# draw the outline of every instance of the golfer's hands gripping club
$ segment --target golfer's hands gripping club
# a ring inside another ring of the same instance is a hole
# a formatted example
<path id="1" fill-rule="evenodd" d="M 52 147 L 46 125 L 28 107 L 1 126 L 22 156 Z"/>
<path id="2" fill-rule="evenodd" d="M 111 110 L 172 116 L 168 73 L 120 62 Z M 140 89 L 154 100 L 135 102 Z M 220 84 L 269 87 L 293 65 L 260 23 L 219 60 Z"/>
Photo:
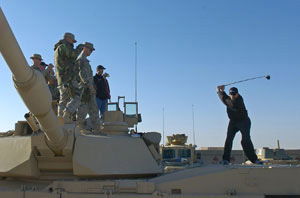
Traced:
<path id="1" fill-rule="evenodd" d="M 225 85 L 221 85 L 217 86 L 217 92 L 224 92 L 225 88 Z"/>

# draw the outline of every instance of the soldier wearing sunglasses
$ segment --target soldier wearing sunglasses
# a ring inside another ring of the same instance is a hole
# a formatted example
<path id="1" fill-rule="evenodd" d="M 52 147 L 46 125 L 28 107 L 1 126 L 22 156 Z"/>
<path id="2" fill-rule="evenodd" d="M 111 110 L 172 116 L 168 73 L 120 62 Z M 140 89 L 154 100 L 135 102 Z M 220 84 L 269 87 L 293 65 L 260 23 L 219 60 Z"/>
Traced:
<path id="1" fill-rule="evenodd" d="M 261 164 L 261 161 L 259 161 L 255 152 L 250 136 L 251 121 L 249 117 L 242 97 L 239 93 L 237 88 L 235 87 L 230 88 L 229 95 L 226 94 L 224 85 L 222 85 L 217 87 L 217 91 L 218 95 L 222 102 L 226 105 L 227 109 L 227 113 L 230 120 L 228 126 L 227 135 L 224 148 L 223 161 L 222 159 L 221 164 L 228 165 L 230 162 L 230 158 L 232 147 L 233 140 L 236 134 L 239 130 L 241 132 L 242 136 L 241 144 L 245 153 L 247 157 L 252 163 Z"/>

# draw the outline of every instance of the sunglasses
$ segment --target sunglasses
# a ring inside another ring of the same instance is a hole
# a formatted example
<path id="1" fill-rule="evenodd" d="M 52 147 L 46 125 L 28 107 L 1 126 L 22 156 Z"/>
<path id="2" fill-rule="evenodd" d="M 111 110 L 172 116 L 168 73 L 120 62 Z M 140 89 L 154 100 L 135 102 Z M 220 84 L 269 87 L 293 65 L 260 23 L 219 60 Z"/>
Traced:
<path id="1" fill-rule="evenodd" d="M 230 95 L 234 96 L 238 93 L 229 93 Z"/>

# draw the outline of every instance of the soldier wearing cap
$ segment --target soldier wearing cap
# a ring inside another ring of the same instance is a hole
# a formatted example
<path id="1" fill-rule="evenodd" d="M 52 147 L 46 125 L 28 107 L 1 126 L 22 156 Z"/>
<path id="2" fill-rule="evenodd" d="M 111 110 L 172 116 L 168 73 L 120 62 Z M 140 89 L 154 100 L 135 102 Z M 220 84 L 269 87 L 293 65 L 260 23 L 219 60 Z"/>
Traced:
<path id="1" fill-rule="evenodd" d="M 227 131 L 227 135 L 225 143 L 223 158 L 224 159 L 220 162 L 224 165 L 228 165 L 230 161 L 230 157 L 231 153 L 233 140 L 237 132 L 240 131 L 242 135 L 241 143 L 244 151 L 247 157 L 252 163 L 261 164 L 262 162 L 258 160 L 257 156 L 254 150 L 254 147 L 251 140 L 250 135 L 251 122 L 249 117 L 244 103 L 243 98 L 239 93 L 237 88 L 235 87 L 230 88 L 229 93 L 229 97 L 225 92 L 225 87 L 226 86 L 222 85 L 217 87 L 217 91 L 218 95 L 222 102 L 226 105 L 227 109 L 227 113 L 230 120 Z"/>
<path id="2" fill-rule="evenodd" d="M 77 56 L 74 47 L 74 43 L 76 43 L 75 36 L 71 33 L 68 32 L 64 34 L 64 38 L 57 43 L 54 48 L 55 52 L 54 58 L 54 62 L 56 69 L 56 75 L 60 97 L 58 108 L 58 116 L 63 119 L 65 123 L 72 123 L 71 116 L 77 109 L 80 104 L 80 97 L 81 92 L 79 88 L 78 81 L 78 72 L 74 66 L 75 61 Z"/>
<path id="3" fill-rule="evenodd" d="M 82 89 L 82 93 L 81 104 L 79 108 L 78 107 L 77 118 L 78 123 L 81 128 L 85 128 L 84 123 L 85 123 L 85 119 L 88 113 L 91 120 L 92 126 L 91 130 L 96 131 L 100 130 L 99 129 L 99 121 L 100 123 L 99 113 L 96 102 L 96 95 L 95 97 L 96 92 L 95 90 L 93 78 L 93 74 L 91 66 L 87 57 L 91 55 L 91 53 L 95 50 L 92 43 L 86 42 L 85 41 L 82 51 L 76 60 L 76 64 L 79 68 L 80 86 Z"/>

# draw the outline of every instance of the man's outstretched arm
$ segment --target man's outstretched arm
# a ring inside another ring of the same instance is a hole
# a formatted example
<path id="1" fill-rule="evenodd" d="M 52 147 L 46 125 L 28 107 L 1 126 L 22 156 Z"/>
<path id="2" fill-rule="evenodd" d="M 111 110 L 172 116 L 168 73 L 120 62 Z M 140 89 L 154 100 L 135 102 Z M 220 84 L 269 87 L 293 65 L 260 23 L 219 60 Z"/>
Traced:
<path id="1" fill-rule="evenodd" d="M 221 85 L 217 87 L 217 93 L 221 101 L 228 107 L 233 108 L 233 104 L 231 99 L 230 98 L 226 93 L 225 90 L 225 86 L 223 85 Z"/>

